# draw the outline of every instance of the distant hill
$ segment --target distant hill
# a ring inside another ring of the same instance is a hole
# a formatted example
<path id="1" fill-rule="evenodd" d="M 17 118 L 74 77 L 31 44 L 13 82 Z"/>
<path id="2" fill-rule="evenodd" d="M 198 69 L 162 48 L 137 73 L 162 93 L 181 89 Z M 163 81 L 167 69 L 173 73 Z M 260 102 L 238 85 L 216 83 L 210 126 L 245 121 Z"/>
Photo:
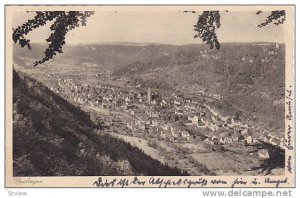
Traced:
<path id="1" fill-rule="evenodd" d="M 125 43 L 105 44 L 98 44 L 71 46 L 65 46 L 63 55 L 59 55 L 48 65 L 42 65 L 38 67 L 46 73 L 60 72 L 77 74 L 87 72 L 94 73 L 108 69 L 111 70 L 116 78 L 132 79 L 133 81 L 137 81 L 144 87 L 151 87 L 166 90 L 174 90 L 192 93 L 196 93 L 200 90 L 221 94 L 226 102 L 241 110 L 262 118 L 266 121 L 265 127 L 280 131 L 284 130 L 284 106 L 285 84 L 285 48 L 284 44 L 280 44 L 278 49 L 275 49 L 275 43 L 223 43 L 220 50 L 210 49 L 205 45 L 199 44 L 183 45 L 179 46 L 175 45 L 145 44 Z M 46 46 L 38 45 L 33 45 L 32 50 L 22 49 L 18 46 L 14 46 L 14 63 L 24 68 L 33 68 L 32 63 L 42 57 Z M 88 66 L 84 63 L 89 63 L 93 66 Z M 271 53 L 276 50 L 276 54 Z"/>
<path id="2" fill-rule="evenodd" d="M 22 73 L 14 71 L 13 74 L 13 176 L 58 176 L 87 175 L 91 176 L 104 175 L 183 175 L 187 174 L 175 168 L 171 168 L 153 159 L 137 148 L 119 139 L 114 138 L 107 134 L 101 133 L 101 126 L 97 126 L 90 120 L 90 116 L 68 102 L 54 93 L 41 83 Z"/>
<path id="3" fill-rule="evenodd" d="M 104 44 L 82 45 L 74 45 L 64 46 L 63 50 L 63 54 L 59 54 L 52 60 L 54 64 L 57 63 L 61 64 L 78 65 L 85 63 L 97 64 L 99 68 L 102 67 L 112 70 L 115 68 L 135 62 L 140 61 L 149 61 L 158 57 L 162 56 L 166 54 L 172 53 L 177 50 L 176 46 L 169 45 L 149 44 L 134 44 L 126 43 L 118 44 Z M 23 66 L 28 65 L 28 67 L 32 67 L 34 62 L 39 59 L 43 58 L 45 49 L 47 48 L 47 45 L 39 44 L 32 44 L 32 49 L 21 48 L 20 46 L 14 44 L 14 63 Z"/>
<path id="4" fill-rule="evenodd" d="M 285 47 L 283 44 L 279 45 L 279 49 L 276 48 L 274 43 L 230 43 L 222 44 L 221 50 L 210 50 L 203 46 L 191 45 L 179 46 L 175 52 L 149 61 L 135 62 L 119 68 L 115 70 L 114 74 L 119 77 L 125 77 L 135 79 L 140 82 L 145 87 L 152 87 L 167 90 L 180 90 L 186 93 L 198 93 L 201 89 L 208 92 L 221 94 L 228 103 L 246 112 L 256 116 L 261 117 L 268 123 L 265 127 L 275 129 L 279 131 L 284 130 L 284 106 L 285 82 Z"/>

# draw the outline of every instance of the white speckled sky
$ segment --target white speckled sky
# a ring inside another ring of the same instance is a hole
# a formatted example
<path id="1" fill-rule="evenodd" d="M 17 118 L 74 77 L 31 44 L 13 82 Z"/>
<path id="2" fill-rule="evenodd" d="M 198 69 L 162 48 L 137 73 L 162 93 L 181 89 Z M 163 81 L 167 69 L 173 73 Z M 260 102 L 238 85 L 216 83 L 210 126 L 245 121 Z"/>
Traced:
<path id="1" fill-rule="evenodd" d="M 184 13 L 177 11 L 168 11 L 164 12 L 148 11 L 143 12 L 139 11 L 116 11 L 112 10 L 103 12 L 96 11 L 94 15 L 89 18 L 85 27 L 80 27 L 69 32 L 66 40 L 67 44 L 101 43 L 112 42 L 156 43 L 174 44 L 178 45 L 182 44 L 201 43 L 201 40 L 192 38 L 194 34 L 193 25 L 196 24 L 199 12 L 196 14 L 188 13 Z M 284 42 L 284 36 L 285 24 L 278 26 L 272 24 L 263 28 L 258 28 L 257 25 L 265 20 L 269 12 L 265 12 L 260 15 L 256 15 L 255 12 L 247 12 L 232 11 L 228 12 L 221 12 L 221 26 L 217 32 L 220 42 Z M 49 25 L 33 31 L 27 36 L 33 42 L 43 43 L 50 33 Z M 14 26 L 20 25 L 28 19 L 32 17 L 33 13 L 16 12 L 14 15 Z"/>

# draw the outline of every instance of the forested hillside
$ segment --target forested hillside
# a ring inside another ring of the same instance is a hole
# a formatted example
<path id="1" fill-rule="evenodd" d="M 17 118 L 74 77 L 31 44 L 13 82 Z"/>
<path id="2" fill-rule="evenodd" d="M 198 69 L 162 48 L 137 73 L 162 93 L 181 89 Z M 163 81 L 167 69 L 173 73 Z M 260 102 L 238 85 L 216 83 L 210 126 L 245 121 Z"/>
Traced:
<path id="1" fill-rule="evenodd" d="M 33 45 L 32 50 L 24 50 L 17 46 L 14 47 L 14 63 L 26 70 L 36 70 L 40 73 L 45 70 L 45 73 L 58 72 L 59 69 L 63 68 L 65 74 L 76 74 L 85 72 L 89 72 L 95 74 L 102 71 L 109 70 L 113 72 L 114 79 L 124 79 L 139 83 L 141 86 L 146 88 L 151 87 L 169 91 L 174 90 L 186 93 L 197 93 L 201 91 L 222 95 L 225 102 L 243 111 L 258 117 L 263 118 L 266 125 L 265 128 L 271 128 L 277 131 L 282 131 L 284 127 L 284 106 L 285 84 L 285 47 L 283 43 L 276 47 L 275 43 L 223 43 L 221 50 L 212 49 L 208 49 L 206 45 L 184 45 L 178 46 L 174 45 L 140 44 L 121 43 L 119 44 L 101 44 L 70 46 L 66 46 L 63 55 L 56 56 L 52 62 L 45 66 L 41 65 L 40 68 L 34 69 L 33 64 L 35 61 L 42 57 L 45 46 L 39 45 Z"/>
<path id="2" fill-rule="evenodd" d="M 201 91 L 222 95 L 225 101 L 243 111 L 265 119 L 268 123 L 268 127 L 276 128 L 278 131 L 283 130 L 284 122 L 285 67 L 285 49 L 284 44 L 275 49 L 275 44 L 267 43 L 260 44 L 260 43 L 251 44 L 247 43 L 234 43 L 230 44 L 223 44 L 221 50 L 209 50 L 193 45 L 182 46 L 181 50 L 177 50 L 175 53 L 160 57 L 151 61 L 137 62 L 121 67 L 115 71 L 115 75 L 124 78 L 124 77 L 135 79 L 140 82 L 145 87 L 152 87 L 167 90 L 174 89 L 188 93 L 198 93 Z"/>

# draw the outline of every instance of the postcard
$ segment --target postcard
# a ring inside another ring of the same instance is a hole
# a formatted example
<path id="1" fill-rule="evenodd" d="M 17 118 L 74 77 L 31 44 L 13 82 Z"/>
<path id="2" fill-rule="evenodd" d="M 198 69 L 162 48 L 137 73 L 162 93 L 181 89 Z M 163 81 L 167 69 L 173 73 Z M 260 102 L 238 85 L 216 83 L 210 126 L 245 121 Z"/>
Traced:
<path id="1" fill-rule="evenodd" d="M 47 187 L 182 188 L 228 188 L 295 187 L 295 79 L 294 75 L 295 65 L 295 5 L 9 5 L 5 6 L 5 64 L 6 77 L 5 104 L 6 119 L 5 144 L 5 187 Z"/>

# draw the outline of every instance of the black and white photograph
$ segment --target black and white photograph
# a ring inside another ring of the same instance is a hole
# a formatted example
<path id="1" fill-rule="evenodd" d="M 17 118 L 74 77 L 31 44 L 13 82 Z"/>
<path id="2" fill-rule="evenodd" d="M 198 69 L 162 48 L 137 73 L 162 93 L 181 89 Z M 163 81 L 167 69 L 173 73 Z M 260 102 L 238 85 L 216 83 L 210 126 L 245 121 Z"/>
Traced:
<path id="1" fill-rule="evenodd" d="M 143 5 L 121 6 L 28 6 L 6 5 L 6 182 L 7 186 L 48 187 L 143 187 L 241 187 L 294 187 L 294 67 L 293 59 L 294 9 L 293 5 L 277 6 L 206 6 L 202 5 L 150 6 Z M 119 178 L 128 178 L 127 182 L 118 182 Z M 51 183 L 53 177 L 62 182 Z M 163 178 L 169 178 L 171 183 L 165 182 Z"/>

